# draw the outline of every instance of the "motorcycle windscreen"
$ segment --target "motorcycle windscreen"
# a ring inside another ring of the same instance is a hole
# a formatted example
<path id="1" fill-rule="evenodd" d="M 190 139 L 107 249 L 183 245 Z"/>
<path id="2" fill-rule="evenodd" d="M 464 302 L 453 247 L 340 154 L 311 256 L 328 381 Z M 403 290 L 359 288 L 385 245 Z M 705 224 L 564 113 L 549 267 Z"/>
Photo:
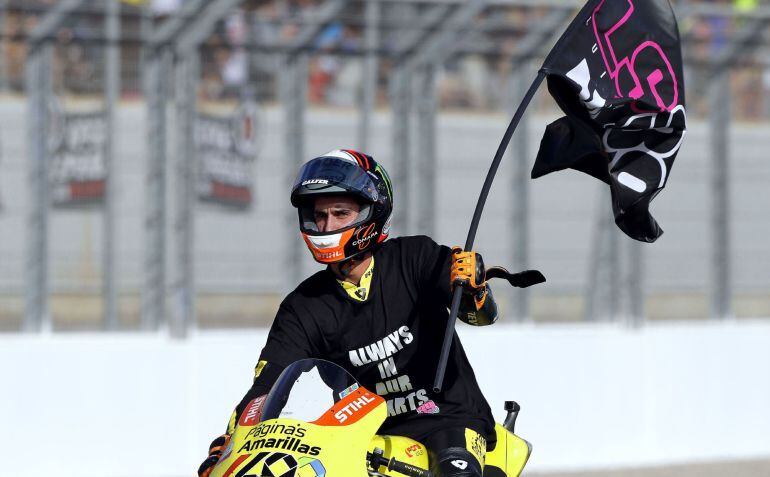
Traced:
<path id="1" fill-rule="evenodd" d="M 359 385 L 355 379 L 340 366 L 325 360 L 313 359 L 304 359 L 289 365 L 281 374 L 269 393 L 264 405 L 262 416 L 262 421 L 279 418 L 293 419 L 308 422 L 314 422 L 320 418 L 339 401 L 359 389 Z"/>

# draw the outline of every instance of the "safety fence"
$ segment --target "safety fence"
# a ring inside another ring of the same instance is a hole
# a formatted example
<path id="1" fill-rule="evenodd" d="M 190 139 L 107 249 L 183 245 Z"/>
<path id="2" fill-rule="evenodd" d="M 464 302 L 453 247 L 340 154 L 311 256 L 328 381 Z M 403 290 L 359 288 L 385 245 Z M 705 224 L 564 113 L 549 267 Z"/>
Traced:
<path id="1" fill-rule="evenodd" d="M 427 234 L 446 244 L 462 243 L 477 190 L 514 106 L 543 58 L 582 2 L 502 0 L 484 2 L 367 0 L 126 2 L 80 0 L 7 2 L 1 3 L 0 86 L 7 94 L 0 105 L 0 205 L 0 329 L 171 328 L 180 337 L 191 326 L 245 326 L 268 324 L 281 296 L 315 269 L 296 231 L 296 215 L 287 202 L 288 187 L 299 165 L 310 157 L 343 146 L 366 149 L 389 169 L 396 185 L 395 234 Z M 745 1 L 735 5 L 676 1 L 685 54 L 690 131 L 668 186 L 653 204 L 666 235 L 652 247 L 630 243 L 612 224 L 604 191 L 568 172 L 530 183 L 526 176 L 545 125 L 559 113 L 544 87 L 514 140 L 483 219 L 478 244 L 489 262 L 516 268 L 541 268 L 550 282 L 533 291 L 496 290 L 505 316 L 512 320 L 629 320 L 748 316 L 770 316 L 770 285 L 761 265 L 770 254 L 766 241 L 768 203 L 761 189 L 770 172 L 763 157 L 770 114 L 770 63 L 767 56 L 769 7 Z"/>

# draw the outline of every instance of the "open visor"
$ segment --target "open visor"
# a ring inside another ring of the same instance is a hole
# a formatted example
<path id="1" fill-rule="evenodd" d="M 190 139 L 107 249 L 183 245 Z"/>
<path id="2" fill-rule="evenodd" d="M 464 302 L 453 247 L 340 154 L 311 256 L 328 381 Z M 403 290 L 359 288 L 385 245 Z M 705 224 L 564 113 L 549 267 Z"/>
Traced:
<path id="1" fill-rule="evenodd" d="M 368 202 L 376 202 L 379 197 L 374 183 L 365 170 L 360 167 L 354 162 L 334 157 L 323 157 L 307 163 L 302 167 L 292 188 L 291 202 L 295 207 L 299 207 L 305 198 L 319 194 L 349 193 L 355 195 Z"/>

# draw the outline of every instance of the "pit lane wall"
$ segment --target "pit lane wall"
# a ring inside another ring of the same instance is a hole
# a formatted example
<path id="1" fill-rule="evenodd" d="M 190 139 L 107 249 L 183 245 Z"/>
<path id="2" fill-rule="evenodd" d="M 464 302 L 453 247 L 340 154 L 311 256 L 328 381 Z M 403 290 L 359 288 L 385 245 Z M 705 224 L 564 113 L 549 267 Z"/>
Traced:
<path id="1" fill-rule="evenodd" d="M 653 324 L 637 330 L 608 325 L 497 326 L 478 330 L 461 324 L 460 335 L 498 421 L 503 419 L 502 402 L 514 398 L 523 408 L 516 430 L 535 445 L 529 470 L 587 469 L 770 456 L 770 373 L 770 319 L 720 323 L 709 322 Z M 0 335 L 0 447 L 3 458 L 3 476 L 192 476 L 206 452 L 209 440 L 223 431 L 231 409 L 248 386 L 266 331 L 200 332 L 187 341 L 170 341 L 165 334 L 112 334 Z"/>

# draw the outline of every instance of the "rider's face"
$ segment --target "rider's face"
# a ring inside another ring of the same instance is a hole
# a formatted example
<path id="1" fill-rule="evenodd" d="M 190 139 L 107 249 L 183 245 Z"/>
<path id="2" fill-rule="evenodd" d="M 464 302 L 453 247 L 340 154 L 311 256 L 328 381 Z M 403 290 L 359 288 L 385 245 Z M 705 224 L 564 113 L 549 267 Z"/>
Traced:
<path id="1" fill-rule="evenodd" d="M 341 229 L 355 222 L 358 217 L 360 210 L 360 205 L 355 199 L 342 195 L 319 196 L 315 201 L 314 206 L 314 219 L 319 232 L 330 232 Z"/>

